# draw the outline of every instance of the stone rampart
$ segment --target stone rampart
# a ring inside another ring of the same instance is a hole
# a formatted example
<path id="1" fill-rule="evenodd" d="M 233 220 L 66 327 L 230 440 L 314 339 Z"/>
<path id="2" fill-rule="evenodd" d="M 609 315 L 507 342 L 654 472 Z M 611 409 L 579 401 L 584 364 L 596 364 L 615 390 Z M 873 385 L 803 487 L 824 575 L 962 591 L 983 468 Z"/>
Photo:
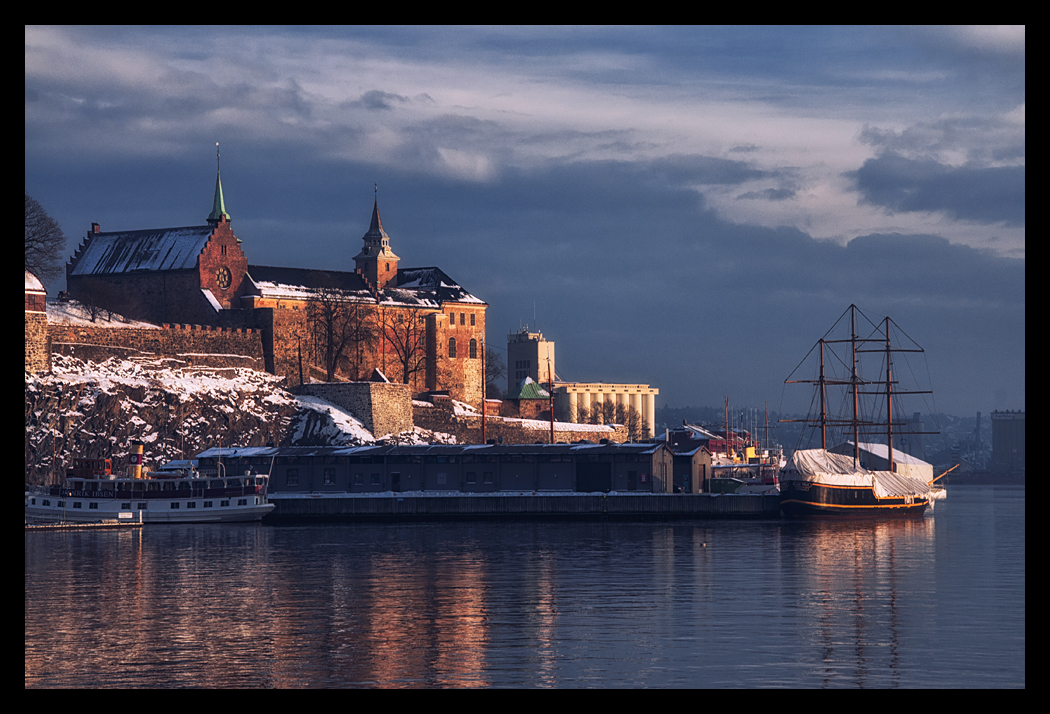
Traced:
<path id="1" fill-rule="evenodd" d="M 30 372 L 48 372 L 50 368 L 50 346 L 48 340 L 48 327 L 45 313 L 41 311 L 31 311 L 27 309 L 25 313 L 25 371 Z"/>
<path id="2" fill-rule="evenodd" d="M 296 394 L 316 396 L 334 404 L 352 413 L 376 438 L 413 430 L 413 415 L 409 385 L 383 382 L 332 382 L 298 385 L 292 389 Z"/>
<path id="3" fill-rule="evenodd" d="M 436 405 L 417 402 L 413 406 L 413 417 L 415 425 L 428 430 L 451 434 L 462 444 L 483 444 L 481 416 L 473 414 L 455 414 L 451 409 Z M 550 443 L 550 423 L 534 420 L 487 416 L 485 420 L 485 441 L 494 440 L 509 444 Z M 628 441 L 627 427 L 620 425 L 590 425 L 555 422 L 554 442 L 570 443 L 585 440 L 597 443 L 603 439 L 620 443 Z"/>
<path id="4" fill-rule="evenodd" d="M 166 325 L 158 329 L 49 324 L 48 329 L 52 352 L 100 362 L 112 357 L 127 359 L 135 357 L 174 358 L 188 364 L 222 368 L 249 368 L 265 372 L 265 364 L 261 331 L 254 329 L 236 329 L 194 325 Z"/>

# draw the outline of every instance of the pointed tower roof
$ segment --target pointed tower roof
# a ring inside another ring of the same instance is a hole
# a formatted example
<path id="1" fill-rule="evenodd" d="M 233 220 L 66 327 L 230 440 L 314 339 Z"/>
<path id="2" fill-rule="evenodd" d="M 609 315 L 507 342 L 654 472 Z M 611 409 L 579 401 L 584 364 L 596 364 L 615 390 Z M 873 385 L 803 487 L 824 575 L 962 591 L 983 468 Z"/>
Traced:
<path id="1" fill-rule="evenodd" d="M 363 247 L 355 257 L 355 270 L 375 289 L 383 289 L 387 287 L 397 287 L 398 279 L 398 264 L 399 258 L 390 248 L 390 237 L 383 229 L 378 207 L 378 199 L 374 203 L 369 230 L 362 237 Z"/>
<path id="2" fill-rule="evenodd" d="M 389 260 L 397 260 L 398 258 L 390 248 L 390 236 L 383 230 L 377 199 L 374 204 L 369 230 L 362 236 L 363 246 L 361 251 L 355 258 L 356 260 L 381 258 Z"/>
<path id="3" fill-rule="evenodd" d="M 216 225 L 224 219 L 228 223 L 232 219 L 225 209 L 221 181 L 221 176 L 217 170 L 217 173 L 213 203 L 213 207 L 211 212 L 207 219 L 208 223 L 212 225 Z"/>
<path id="4" fill-rule="evenodd" d="M 209 225 L 215 226 L 222 222 L 231 223 L 231 218 L 225 209 L 221 183 L 220 162 L 219 144 L 216 141 L 216 183 L 212 210 L 207 219 Z"/>
<path id="5" fill-rule="evenodd" d="M 369 229 L 363 237 L 366 241 L 370 239 L 375 240 L 390 239 L 383 229 L 378 207 L 378 202 L 376 198 L 374 205 Z"/>

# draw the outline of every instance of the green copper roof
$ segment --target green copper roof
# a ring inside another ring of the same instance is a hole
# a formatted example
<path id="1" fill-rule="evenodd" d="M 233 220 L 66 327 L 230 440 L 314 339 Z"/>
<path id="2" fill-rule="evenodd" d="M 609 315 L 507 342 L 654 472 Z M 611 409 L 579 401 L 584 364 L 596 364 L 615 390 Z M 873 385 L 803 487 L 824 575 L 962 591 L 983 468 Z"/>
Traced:
<path id="1" fill-rule="evenodd" d="M 213 208 L 207 220 L 210 222 L 219 222 L 224 216 L 227 222 L 231 222 L 231 218 L 225 209 L 220 175 L 217 171 Z"/>
<path id="2" fill-rule="evenodd" d="M 534 381 L 530 377 L 526 377 L 516 392 L 508 395 L 506 399 L 548 399 L 551 395 Z"/>

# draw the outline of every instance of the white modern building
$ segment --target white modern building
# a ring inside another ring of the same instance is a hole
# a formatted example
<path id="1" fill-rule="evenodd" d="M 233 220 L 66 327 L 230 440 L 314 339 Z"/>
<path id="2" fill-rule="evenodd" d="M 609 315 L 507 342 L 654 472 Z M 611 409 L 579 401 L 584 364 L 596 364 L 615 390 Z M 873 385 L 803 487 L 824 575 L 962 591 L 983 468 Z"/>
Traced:
<path id="1" fill-rule="evenodd" d="M 609 403 L 634 408 L 644 419 L 647 425 L 650 437 L 655 436 L 655 396 L 659 394 L 659 390 L 646 384 L 626 384 L 567 382 L 556 382 L 554 386 L 554 402 L 555 418 L 561 421 L 576 421 L 577 417 L 584 409 L 589 412 L 594 406 Z"/>

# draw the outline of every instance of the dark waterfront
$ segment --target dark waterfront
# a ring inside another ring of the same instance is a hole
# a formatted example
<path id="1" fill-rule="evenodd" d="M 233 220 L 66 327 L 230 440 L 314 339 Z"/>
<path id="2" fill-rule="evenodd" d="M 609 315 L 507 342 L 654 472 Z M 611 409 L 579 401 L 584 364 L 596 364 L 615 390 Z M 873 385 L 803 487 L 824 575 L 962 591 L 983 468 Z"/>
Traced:
<path id="1" fill-rule="evenodd" d="M 1025 687 L 1025 492 L 1022 487 L 954 486 L 932 516 L 916 521 L 851 522 L 729 521 L 665 523 L 469 523 L 296 526 L 223 525 L 151 526 L 140 530 L 25 533 L 25 687 Z"/>

